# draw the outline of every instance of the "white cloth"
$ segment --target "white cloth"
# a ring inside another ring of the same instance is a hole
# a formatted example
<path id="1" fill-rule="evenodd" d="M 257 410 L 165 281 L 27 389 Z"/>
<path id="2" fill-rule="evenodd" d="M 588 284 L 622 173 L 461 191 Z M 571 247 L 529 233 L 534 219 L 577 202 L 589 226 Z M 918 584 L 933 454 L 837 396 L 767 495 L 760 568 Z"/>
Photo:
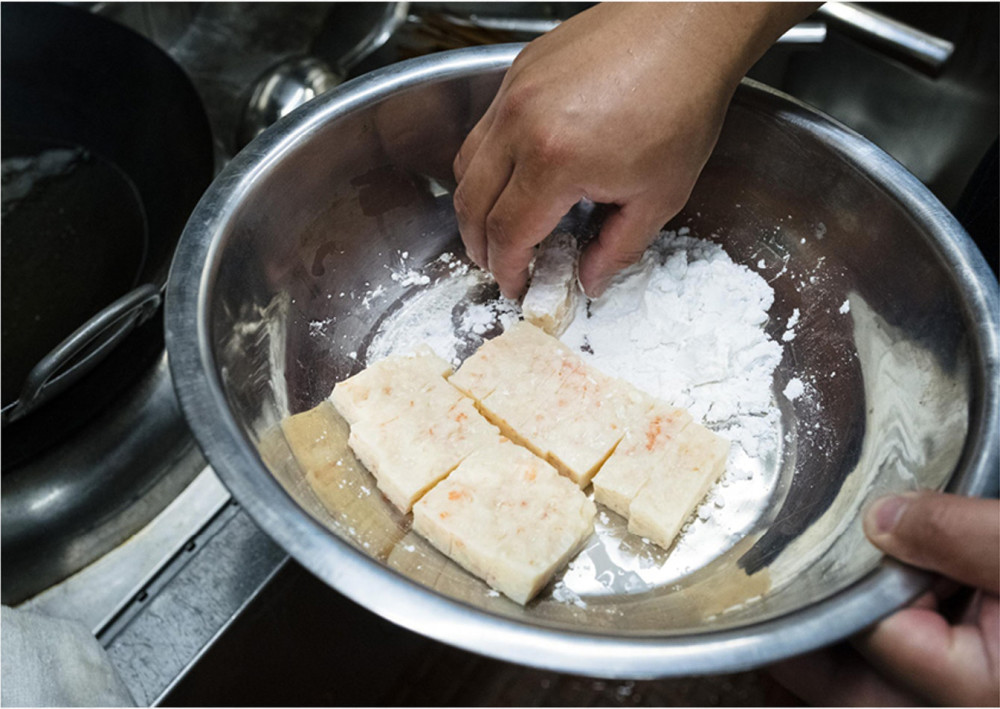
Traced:
<path id="1" fill-rule="evenodd" d="M 135 706 L 134 700 L 110 661 L 104 649 L 89 630 L 81 623 L 3 606 L 0 610 L 0 704 L 5 707 L 102 706 Z"/>

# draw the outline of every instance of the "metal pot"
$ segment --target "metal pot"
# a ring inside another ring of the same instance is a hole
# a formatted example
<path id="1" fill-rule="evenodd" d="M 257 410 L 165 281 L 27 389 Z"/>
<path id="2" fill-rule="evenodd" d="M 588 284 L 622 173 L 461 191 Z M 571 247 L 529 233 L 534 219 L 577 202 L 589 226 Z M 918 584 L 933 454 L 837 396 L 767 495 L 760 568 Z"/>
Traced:
<path id="1" fill-rule="evenodd" d="M 976 495 L 996 493 L 998 456 L 998 286 L 982 257 L 954 219 L 918 180 L 867 140 L 802 104 L 758 84 L 744 82 L 735 96 L 716 149 L 678 222 L 719 240 L 735 260 L 763 272 L 777 292 L 768 327 L 778 341 L 796 307 L 802 322 L 775 376 L 775 399 L 794 376 L 814 383 L 814 403 L 782 406 L 786 449 L 772 470 L 781 481 L 751 529 L 731 548 L 678 582 L 633 593 L 606 593 L 567 603 L 547 592 L 524 608 L 504 599 L 420 542 L 379 495 L 362 496 L 330 512 L 312 493 L 277 425 L 284 416 L 318 405 L 336 382 L 365 365 L 365 349 L 386 313 L 405 304 L 420 287 L 392 277 L 386 261 L 405 250 L 412 265 L 427 264 L 446 250 L 462 253 L 447 185 L 452 157 L 486 107 L 520 46 L 506 45 L 442 53 L 394 65 L 344 84 L 277 123 L 234 159 L 201 200 L 182 236 L 168 286 L 165 332 L 181 407 L 213 467 L 260 526 L 302 564 L 341 593 L 398 624 L 454 645 L 516 662 L 587 675 L 640 678 L 731 671 L 802 653 L 847 637 L 907 603 L 928 586 L 929 576 L 885 559 L 865 540 L 860 519 L 866 504 L 884 492 L 923 486 Z M 380 288 L 382 307 L 370 308 L 357 295 Z M 577 211 L 577 229 L 591 227 L 589 212 Z M 830 318 L 848 300 L 851 317 Z M 827 277 L 809 281 L 818 262 Z"/>
<path id="2" fill-rule="evenodd" d="M 3 5 L 3 134 L 4 182 L 3 219 L 3 424 L 19 420 L 80 381 L 140 325 L 157 312 L 170 261 L 183 224 L 212 175 L 213 163 L 208 125 L 198 97 L 186 76 L 162 51 L 132 31 L 81 10 L 54 3 L 16 3 Z M 130 380 L 119 368 L 115 377 L 87 395 L 78 420 L 87 420 Z M 62 432 L 46 425 L 42 444 L 51 445 Z M 15 439 L 31 438 L 22 428 Z"/>

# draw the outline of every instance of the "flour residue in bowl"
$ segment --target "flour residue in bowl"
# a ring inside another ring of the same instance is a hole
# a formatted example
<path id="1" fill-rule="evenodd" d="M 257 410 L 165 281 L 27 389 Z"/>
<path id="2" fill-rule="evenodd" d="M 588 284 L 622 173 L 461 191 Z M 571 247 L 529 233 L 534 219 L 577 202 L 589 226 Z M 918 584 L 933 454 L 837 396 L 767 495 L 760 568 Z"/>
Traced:
<path id="1" fill-rule="evenodd" d="M 669 553 L 628 533 L 625 520 L 610 512 L 599 513 L 595 535 L 588 547 L 576 557 L 557 584 L 552 598 L 581 605 L 587 596 L 639 592 L 675 582 L 724 553 L 751 530 L 772 497 L 778 482 L 782 443 L 781 418 L 772 390 L 774 371 L 782 357 L 782 346 L 764 331 L 775 292 L 756 271 L 734 262 L 719 244 L 694 237 L 686 227 L 674 232 L 664 232 L 636 265 L 623 272 L 598 302 L 580 298 L 574 319 L 560 338 L 598 369 L 629 382 L 656 397 L 689 410 L 695 418 L 733 442 L 726 473 L 686 525 L 678 542 Z M 501 331 L 521 315 L 517 303 L 501 298 L 489 275 L 446 253 L 422 270 L 408 269 L 404 258 L 392 279 L 415 286 L 395 310 L 378 325 L 363 359 L 370 362 L 426 344 L 456 366 L 488 337 Z"/>
<path id="2" fill-rule="evenodd" d="M 733 442 L 725 476 L 709 494 L 668 556 L 651 544 L 638 547 L 617 515 L 602 515 L 597 522 L 600 542 L 572 563 L 562 582 L 578 594 L 636 591 L 674 581 L 721 554 L 750 529 L 769 500 L 777 483 L 782 421 L 772 393 L 773 374 L 782 357 L 782 346 L 767 335 L 765 328 L 775 293 L 765 280 L 752 269 L 734 262 L 720 245 L 691 236 L 687 228 L 662 234 L 636 265 L 623 272 L 600 300 L 580 304 L 576 316 L 561 339 L 602 371 L 625 380 L 660 399 L 688 409 L 693 417 Z"/>
<path id="3" fill-rule="evenodd" d="M 374 362 L 392 354 L 412 352 L 418 345 L 425 344 L 456 367 L 490 335 L 500 332 L 509 324 L 517 320 L 521 312 L 516 302 L 500 297 L 490 276 L 446 252 L 427 268 L 418 270 L 406 267 L 406 256 L 401 255 L 402 267 L 393 271 L 390 277 L 399 284 L 426 286 L 413 292 L 397 310 L 379 326 L 367 350 L 366 361 Z M 432 279 L 427 272 L 438 273 L 437 277 Z"/>

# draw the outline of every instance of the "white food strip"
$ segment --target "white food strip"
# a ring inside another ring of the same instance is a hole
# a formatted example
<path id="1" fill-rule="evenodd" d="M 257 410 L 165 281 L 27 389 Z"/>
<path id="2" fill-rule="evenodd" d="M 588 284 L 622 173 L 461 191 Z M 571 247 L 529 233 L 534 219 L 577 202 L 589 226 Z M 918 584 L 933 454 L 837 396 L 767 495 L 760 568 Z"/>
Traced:
<path id="1" fill-rule="evenodd" d="M 578 245 L 574 236 L 565 232 L 555 232 L 542 241 L 535 257 L 530 285 L 522 301 L 522 311 L 525 319 L 550 335 L 558 336 L 564 332 L 574 316 L 579 290 L 577 275 Z"/>
<path id="2" fill-rule="evenodd" d="M 534 597 L 592 534 L 596 507 L 577 487 L 544 461 L 513 442 L 503 442 L 472 454 L 450 475 L 415 504 L 413 528 L 449 557 L 516 602 L 524 604 Z"/>

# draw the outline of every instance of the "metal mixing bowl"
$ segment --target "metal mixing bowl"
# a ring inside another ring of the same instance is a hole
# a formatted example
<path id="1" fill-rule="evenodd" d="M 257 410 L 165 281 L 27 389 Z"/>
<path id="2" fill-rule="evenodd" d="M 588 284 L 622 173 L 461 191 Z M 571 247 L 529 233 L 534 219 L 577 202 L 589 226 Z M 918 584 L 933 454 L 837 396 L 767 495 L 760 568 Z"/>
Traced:
<path id="1" fill-rule="evenodd" d="M 754 509 L 753 523 L 690 573 L 667 582 L 561 599 L 549 589 L 525 608 L 510 602 L 424 544 L 379 495 L 358 493 L 330 512 L 314 495 L 277 425 L 284 417 L 322 403 L 335 382 L 364 367 L 366 350 L 382 323 L 429 286 L 392 276 L 397 257 L 431 270 L 442 252 L 462 253 L 448 191 L 452 156 L 488 104 L 519 46 L 496 46 L 434 55 L 384 68 L 339 87 L 280 121 L 238 155 L 213 184 L 190 219 L 175 260 L 167 294 L 167 342 L 179 398 L 189 422 L 215 470 L 261 527 L 315 575 L 367 608 L 405 627 L 460 647 L 525 664 L 597 676 L 638 678 L 727 671 L 754 666 L 835 642 L 901 607 L 927 586 L 928 576 L 885 559 L 865 540 L 859 520 L 866 504 L 883 493 L 929 486 L 974 495 L 996 494 L 998 457 L 998 284 L 966 234 L 936 199 L 897 163 L 860 136 L 788 97 L 748 82 L 735 95 L 721 138 L 684 212 L 674 222 L 721 243 L 734 259 L 760 272 L 777 292 L 767 329 L 779 342 L 796 308 L 801 318 L 774 378 L 775 401 L 781 405 L 782 450 L 760 471 L 772 482 L 768 499 Z M 810 383 L 810 396 L 789 400 L 780 393 L 794 377 Z M 596 216 L 582 207 L 569 216 L 579 230 L 591 230 Z M 481 288 L 469 298 L 492 297 Z"/>

